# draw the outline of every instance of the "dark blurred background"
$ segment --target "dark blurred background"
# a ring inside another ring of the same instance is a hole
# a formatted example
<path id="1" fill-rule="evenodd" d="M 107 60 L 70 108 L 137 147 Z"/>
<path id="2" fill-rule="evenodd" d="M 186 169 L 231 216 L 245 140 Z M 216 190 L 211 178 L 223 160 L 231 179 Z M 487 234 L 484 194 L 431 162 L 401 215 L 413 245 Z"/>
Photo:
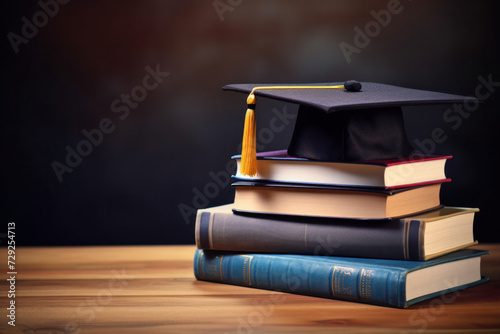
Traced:
<path id="1" fill-rule="evenodd" d="M 500 103 L 499 5 L 497 1 L 272 1 L 268 0 L 162 1 L 40 1 L 8 2 L 2 11 L 3 49 L 2 191 L 0 241 L 5 242 L 8 221 L 16 221 L 16 240 L 18 245 L 167 244 L 193 243 L 195 209 L 232 202 L 233 192 L 226 178 L 234 170 L 229 157 L 239 152 L 245 108 L 245 95 L 221 91 L 221 86 L 230 83 L 292 83 L 342 81 L 352 79 L 481 97 L 486 101 L 482 106 L 462 106 L 465 111 L 448 113 L 449 106 L 404 109 L 410 141 L 422 143 L 428 153 L 453 155 L 447 166 L 447 175 L 454 180 L 442 188 L 442 203 L 449 205 L 481 208 L 476 220 L 475 235 L 480 242 L 500 242 L 496 213 L 498 181 L 498 110 Z M 282 117 L 284 131 L 268 133 L 259 139 L 263 150 L 287 148 L 293 126 L 293 116 L 298 106 L 263 100 L 259 103 L 258 119 L 259 128 L 265 128 L 272 117 Z M 440 127 L 446 139 L 431 145 L 432 132 Z"/>

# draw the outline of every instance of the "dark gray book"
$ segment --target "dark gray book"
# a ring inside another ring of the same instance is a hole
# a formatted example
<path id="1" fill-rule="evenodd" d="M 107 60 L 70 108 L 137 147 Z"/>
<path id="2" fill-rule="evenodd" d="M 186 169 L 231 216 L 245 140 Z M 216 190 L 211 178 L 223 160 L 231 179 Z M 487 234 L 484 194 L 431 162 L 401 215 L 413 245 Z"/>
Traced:
<path id="1" fill-rule="evenodd" d="M 196 221 L 195 235 L 197 247 L 201 249 L 227 251 L 340 256 L 423 261 L 467 247 L 476 243 L 473 236 L 473 225 L 475 213 L 479 209 L 447 207 L 410 217 L 386 220 L 360 220 L 269 215 L 253 215 L 237 214 L 232 211 L 232 204 L 221 206 L 198 210 Z"/>

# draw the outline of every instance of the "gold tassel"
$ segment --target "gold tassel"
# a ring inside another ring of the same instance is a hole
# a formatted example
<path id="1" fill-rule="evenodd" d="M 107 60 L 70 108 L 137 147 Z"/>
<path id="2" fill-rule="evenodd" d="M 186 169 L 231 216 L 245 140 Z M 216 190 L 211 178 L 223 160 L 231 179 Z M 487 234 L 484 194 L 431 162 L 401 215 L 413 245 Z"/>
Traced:
<path id="1" fill-rule="evenodd" d="M 255 97 L 252 90 L 247 99 L 247 103 L 249 106 L 246 113 L 244 127 L 242 146 L 240 173 L 244 175 L 251 177 L 257 175 L 256 160 L 256 128 L 255 105 Z"/>
<path id="2" fill-rule="evenodd" d="M 254 93 L 256 90 L 271 89 L 345 89 L 349 91 L 361 91 L 361 84 L 356 81 L 352 80 L 344 82 L 344 85 L 326 86 L 270 86 L 254 87 L 247 98 L 247 103 L 248 107 L 245 118 L 244 131 L 243 135 L 242 148 L 240 171 L 241 174 L 251 177 L 255 176 L 257 173 L 256 160 L 257 162 L 256 151 L 256 122 L 255 109 L 256 99 Z"/>

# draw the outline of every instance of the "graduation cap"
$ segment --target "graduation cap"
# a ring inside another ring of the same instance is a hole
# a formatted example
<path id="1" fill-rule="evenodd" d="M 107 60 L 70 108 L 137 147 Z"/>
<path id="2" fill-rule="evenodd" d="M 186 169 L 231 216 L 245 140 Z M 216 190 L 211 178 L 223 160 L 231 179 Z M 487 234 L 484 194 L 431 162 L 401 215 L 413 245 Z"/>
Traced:
<path id="1" fill-rule="evenodd" d="M 443 104 L 462 102 L 475 99 L 471 97 L 405 88 L 384 84 L 365 82 L 361 83 L 351 80 L 344 83 L 297 84 L 293 85 L 265 84 L 232 84 L 222 88 L 226 90 L 249 93 L 247 100 L 248 109 L 245 118 L 241 163 L 241 173 L 253 177 L 256 173 L 256 123 L 255 119 L 256 97 L 260 96 L 277 100 L 300 104 L 294 131 L 288 152 L 292 156 L 323 161 L 347 162 L 369 160 L 391 159 L 409 156 L 414 149 L 407 138 L 401 106 Z"/>

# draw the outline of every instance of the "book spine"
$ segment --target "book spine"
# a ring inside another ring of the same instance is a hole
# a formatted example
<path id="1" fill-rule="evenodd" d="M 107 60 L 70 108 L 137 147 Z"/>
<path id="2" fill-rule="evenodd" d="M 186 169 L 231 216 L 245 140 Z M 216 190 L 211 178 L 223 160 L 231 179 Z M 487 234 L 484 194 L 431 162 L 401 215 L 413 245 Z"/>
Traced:
<path id="1" fill-rule="evenodd" d="M 327 298 L 360 302 L 401 308 L 405 308 L 405 284 L 406 276 L 402 271 L 388 268 L 361 266 L 357 264 L 342 262 L 337 266 L 329 262 L 315 261 L 277 255 L 249 254 L 237 254 L 196 250 L 194 264 L 194 274 L 197 279 L 269 290 Z"/>
<path id="2" fill-rule="evenodd" d="M 279 219 L 273 218 L 237 215 L 230 212 L 221 212 L 199 211 L 196 220 L 196 243 L 198 248 L 209 250 L 275 253 L 376 258 L 402 260 L 424 260 L 421 250 L 423 239 L 422 233 L 424 222 L 419 220 L 408 221 L 404 219 L 389 221 L 329 220 L 316 219 L 313 223 L 309 221 Z"/>

